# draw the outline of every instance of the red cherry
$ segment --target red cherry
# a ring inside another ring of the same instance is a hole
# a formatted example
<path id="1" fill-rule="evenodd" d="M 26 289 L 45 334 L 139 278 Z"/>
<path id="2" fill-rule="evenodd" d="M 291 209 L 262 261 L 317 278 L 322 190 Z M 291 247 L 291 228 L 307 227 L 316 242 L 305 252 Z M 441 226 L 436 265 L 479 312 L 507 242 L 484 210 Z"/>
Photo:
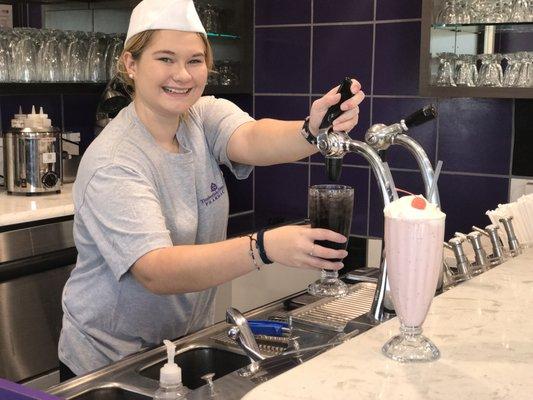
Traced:
<path id="1" fill-rule="evenodd" d="M 423 198 L 419 197 L 416 197 L 412 199 L 411 206 L 414 208 L 420 209 L 422 210 L 426 208 L 426 202 Z"/>

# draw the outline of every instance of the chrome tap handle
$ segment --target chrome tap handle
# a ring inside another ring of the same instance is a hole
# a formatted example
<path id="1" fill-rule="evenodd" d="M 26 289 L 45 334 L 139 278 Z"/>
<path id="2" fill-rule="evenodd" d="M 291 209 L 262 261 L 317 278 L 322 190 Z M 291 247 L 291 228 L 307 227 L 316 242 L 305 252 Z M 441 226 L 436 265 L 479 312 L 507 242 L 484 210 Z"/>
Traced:
<path id="1" fill-rule="evenodd" d="M 513 217 L 512 217 L 498 219 L 500 223 L 502 223 L 507 234 L 508 239 L 508 243 L 510 252 L 513 257 L 517 255 L 521 254 L 522 251 L 520 245 L 516 236 L 514 230 L 512 222 Z"/>
<path id="2" fill-rule="evenodd" d="M 490 266 L 490 262 L 486 253 L 481 244 L 481 233 L 477 232 L 478 231 L 473 231 L 466 236 L 472 246 L 473 250 L 474 250 L 475 262 L 473 266 L 486 272 L 488 266 Z"/>
<path id="3" fill-rule="evenodd" d="M 492 247 L 492 254 L 488 256 L 492 265 L 498 265 L 505 261 L 506 258 L 501 239 L 498 233 L 499 228 L 497 225 L 489 224 L 483 229 L 473 226 L 472 229 L 476 231 L 489 237 Z"/>
<path id="4" fill-rule="evenodd" d="M 229 307 L 226 312 L 226 322 L 235 325 L 228 332 L 228 336 L 239 344 L 250 358 L 254 361 L 264 360 L 266 357 L 262 355 L 253 333 L 250 328 L 246 319 L 236 308 Z"/>
<path id="5" fill-rule="evenodd" d="M 333 134 L 337 133 L 332 130 L 332 123 L 342 112 L 340 105 L 346 100 L 352 97 L 351 86 L 352 82 L 351 78 L 346 77 L 341 83 L 337 92 L 341 94 L 341 98 L 338 103 L 329 107 L 319 127 L 319 134 L 317 140 L 318 148 L 325 157 L 325 166 L 328 179 L 335 182 L 339 180 L 342 170 L 342 162 L 345 152 L 336 152 L 336 154 L 330 154 L 331 152 L 328 148 L 329 137 Z M 345 132 L 340 132 L 338 133 L 348 136 Z"/>
<path id="6" fill-rule="evenodd" d="M 488 232 L 487 231 L 476 226 L 472 226 L 472 228 L 473 230 L 478 232 L 484 235 L 489 236 Z"/>
<path id="7" fill-rule="evenodd" d="M 444 246 L 452 250 L 456 259 L 456 263 L 457 273 L 456 277 L 459 280 L 466 280 L 472 278 L 471 271 L 471 265 L 469 261 L 464 252 L 462 245 L 464 239 L 459 237 L 454 237 L 448 241 L 448 243 Z"/>

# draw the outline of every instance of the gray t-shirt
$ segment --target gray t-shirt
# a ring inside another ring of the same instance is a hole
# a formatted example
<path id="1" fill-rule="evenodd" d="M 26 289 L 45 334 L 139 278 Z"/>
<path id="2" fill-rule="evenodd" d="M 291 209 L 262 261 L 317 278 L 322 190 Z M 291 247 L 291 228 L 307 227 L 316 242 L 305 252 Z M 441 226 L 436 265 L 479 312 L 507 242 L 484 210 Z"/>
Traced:
<path id="1" fill-rule="evenodd" d="M 155 249 L 177 245 L 210 243 L 224 240 L 226 236 L 229 202 L 225 182 L 219 164 L 226 164 L 239 179 L 245 179 L 253 168 L 231 162 L 226 153 L 228 140 L 237 127 L 254 119 L 230 102 L 209 96 L 200 98 L 176 133 L 180 148 L 180 154 L 170 153 L 159 146 L 137 117 L 133 103 L 121 111 L 87 149 L 81 162 L 73 191 L 74 209 L 74 238 L 78 252 L 77 263 L 63 291 L 63 324 L 59 345 L 59 359 L 78 375 L 103 366 L 147 347 L 157 345 L 167 338 L 172 339 L 198 330 L 213 322 L 213 301 L 216 288 L 200 292 L 174 295 L 154 295 L 134 279 L 129 269 L 141 256 Z"/>

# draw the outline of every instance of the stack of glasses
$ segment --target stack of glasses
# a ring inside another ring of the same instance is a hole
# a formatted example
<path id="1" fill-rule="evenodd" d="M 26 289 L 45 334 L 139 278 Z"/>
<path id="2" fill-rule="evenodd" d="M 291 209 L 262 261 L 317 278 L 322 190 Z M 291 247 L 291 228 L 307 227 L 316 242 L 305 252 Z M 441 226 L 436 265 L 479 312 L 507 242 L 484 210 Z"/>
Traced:
<path id="1" fill-rule="evenodd" d="M 471 24 L 480 23 L 500 23 L 533 22 L 533 0 L 442 0 L 436 5 L 435 14 L 435 23 L 441 25 Z"/>
<path id="2" fill-rule="evenodd" d="M 107 34 L 91 32 L 82 32 L 51 30 L 41 30 L 30 28 L 16 28 L 11 30 L 0 30 L 0 82 L 105 82 L 114 76 L 116 63 L 122 51 L 125 34 Z"/>
<path id="3" fill-rule="evenodd" d="M 437 54 L 438 66 L 436 77 L 433 83 L 437 86 L 450 87 L 520 87 L 529 88 L 533 87 L 533 52 L 524 52 L 504 54 L 481 54 L 477 55 L 467 54 L 441 53 Z M 478 59 L 480 64 L 478 71 Z"/>

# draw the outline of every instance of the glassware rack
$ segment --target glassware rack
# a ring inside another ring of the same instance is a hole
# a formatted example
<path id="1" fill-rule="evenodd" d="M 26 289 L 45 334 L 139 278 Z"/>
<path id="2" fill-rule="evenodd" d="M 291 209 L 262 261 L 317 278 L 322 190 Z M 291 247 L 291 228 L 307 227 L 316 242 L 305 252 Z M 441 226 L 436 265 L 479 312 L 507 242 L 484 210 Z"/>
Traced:
<path id="1" fill-rule="evenodd" d="M 59 29 L 39 29 L 26 26 L 26 20 L 15 21 L 15 29 L 0 31 L 0 93 L 6 94 L 53 93 L 97 93 L 101 92 L 113 73 L 116 60 L 122 48 L 125 33 L 113 34 L 105 34 L 98 32 L 77 32 Z M 199 14 L 205 27 L 214 52 L 215 64 L 205 90 L 206 94 L 252 93 L 252 57 L 253 19 L 252 6 L 250 0 L 201 0 L 196 2 Z M 109 2 L 93 0 L 87 2 L 87 9 L 96 5 L 100 9 L 108 3 L 111 9 L 119 7 L 130 10 L 136 5 L 137 1 L 126 0 Z M 29 0 L 24 2 L 26 7 L 46 7 L 45 3 L 37 3 Z M 75 2 L 63 1 L 67 6 Z M 23 10 L 18 14 L 25 14 Z"/>
<path id="2" fill-rule="evenodd" d="M 423 0 L 422 12 L 420 70 L 420 94 L 424 96 L 453 97 L 533 98 L 533 1 L 527 0 Z"/>

